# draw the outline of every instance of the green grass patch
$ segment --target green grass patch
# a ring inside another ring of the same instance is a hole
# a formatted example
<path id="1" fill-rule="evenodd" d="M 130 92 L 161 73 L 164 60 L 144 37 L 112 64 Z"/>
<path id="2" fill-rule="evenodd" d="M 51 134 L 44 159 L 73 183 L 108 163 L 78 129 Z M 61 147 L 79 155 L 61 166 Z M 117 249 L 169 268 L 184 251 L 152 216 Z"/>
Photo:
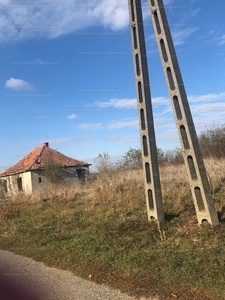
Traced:
<path id="1" fill-rule="evenodd" d="M 195 214 L 193 209 L 170 215 L 169 204 L 167 210 L 167 220 L 160 225 L 154 222 L 148 222 L 144 197 L 132 202 L 112 199 L 106 201 L 98 202 L 87 196 L 69 200 L 54 200 L 32 203 L 3 201 L 0 205 L 0 247 L 7 250 L 33 258 L 38 261 L 42 261 L 50 266 L 72 271 L 76 275 L 100 284 L 105 284 L 134 296 L 148 298 L 157 294 L 162 299 L 172 299 L 176 296 L 180 299 L 200 299 L 204 300 L 225 299 L 225 226 L 223 222 L 216 228 L 198 226 L 195 222 L 190 222 Z"/>

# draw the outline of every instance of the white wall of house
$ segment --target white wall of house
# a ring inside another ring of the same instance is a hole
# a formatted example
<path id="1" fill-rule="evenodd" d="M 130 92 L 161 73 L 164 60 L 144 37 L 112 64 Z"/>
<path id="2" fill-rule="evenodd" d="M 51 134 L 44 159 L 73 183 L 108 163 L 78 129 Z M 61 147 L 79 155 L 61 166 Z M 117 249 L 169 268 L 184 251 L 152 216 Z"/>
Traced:
<path id="1" fill-rule="evenodd" d="M 67 186 L 70 186 L 79 181 L 79 177 L 82 172 L 84 172 L 85 176 L 88 174 L 89 170 L 89 168 L 87 167 L 64 167 L 62 171 L 62 175 L 64 179 L 63 184 Z M 32 190 L 33 192 L 41 190 L 47 187 L 50 183 L 50 182 L 46 177 L 43 169 L 39 169 L 41 170 L 34 170 L 31 172 Z"/>
<path id="2" fill-rule="evenodd" d="M 31 172 L 29 171 L 27 172 L 16 174 L 9 176 L 5 176 L 0 179 L 7 182 L 6 183 L 7 194 L 11 195 L 16 194 L 19 192 L 31 193 L 32 192 L 31 177 Z"/>
<path id="3" fill-rule="evenodd" d="M 13 194 L 17 194 L 19 192 L 23 192 L 27 194 L 34 192 L 40 191 L 44 189 L 49 186 L 50 182 L 46 177 L 43 168 L 39 170 L 33 170 L 22 173 L 16 174 L 9 176 L 5 176 L 0 178 L 2 181 L 6 181 L 5 185 L 7 188 L 7 193 L 9 196 Z M 77 182 L 81 179 L 83 172 L 85 176 L 89 171 L 89 167 L 64 167 L 63 170 L 62 175 L 64 179 L 63 183 L 67 186 L 70 186 Z"/>

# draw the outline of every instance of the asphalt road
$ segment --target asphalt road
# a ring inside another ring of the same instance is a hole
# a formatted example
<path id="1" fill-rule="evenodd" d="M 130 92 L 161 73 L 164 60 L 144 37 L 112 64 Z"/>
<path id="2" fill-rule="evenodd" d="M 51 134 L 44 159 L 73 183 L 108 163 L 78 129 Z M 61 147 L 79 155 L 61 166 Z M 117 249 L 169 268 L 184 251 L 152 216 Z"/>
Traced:
<path id="1" fill-rule="evenodd" d="M 79 300 L 137 300 L 137 299 L 121 293 L 117 290 L 113 290 L 105 286 L 96 284 L 90 281 L 85 280 L 75 276 L 70 272 L 48 267 L 44 263 L 35 261 L 29 258 L 14 254 L 8 251 L 0 250 L 0 300 Z M 147 299 L 142 298 L 138 300 L 160 300 L 157 296 Z"/>

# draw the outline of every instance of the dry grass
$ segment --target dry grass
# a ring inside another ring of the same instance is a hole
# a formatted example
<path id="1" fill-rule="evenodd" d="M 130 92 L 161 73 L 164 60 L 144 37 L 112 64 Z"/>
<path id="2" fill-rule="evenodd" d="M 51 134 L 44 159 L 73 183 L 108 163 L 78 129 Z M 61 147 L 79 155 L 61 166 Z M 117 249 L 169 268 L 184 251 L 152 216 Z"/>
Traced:
<path id="1" fill-rule="evenodd" d="M 186 300 L 193 299 L 225 299 L 225 246 L 224 221 L 216 228 L 201 227 L 191 220 L 195 215 L 189 184 L 186 174 L 184 165 L 168 165 L 160 167 L 162 191 L 166 214 L 172 217 L 161 225 L 153 222 L 148 222 L 147 218 L 142 170 L 137 170 L 122 172 L 114 172 L 90 176 L 88 181 L 84 186 L 77 184 L 69 188 L 59 186 L 28 196 L 20 194 L 10 200 L 1 202 L 0 217 L 0 247 L 40 260 L 51 266 L 70 270 L 77 275 L 101 284 L 106 284 L 140 298 L 144 296 L 148 298 L 157 294 L 163 299 L 173 299 L 172 294 Z M 222 215 L 225 199 L 225 184 L 224 179 L 225 173 L 222 169 L 223 161 L 207 160 L 206 165 L 210 180 L 217 209 Z"/>
<path id="2" fill-rule="evenodd" d="M 39 192 L 28 195 L 20 193 L 9 198 L 7 200 L 0 210 L 0 220 L 7 219 L 7 215 L 11 217 L 16 214 L 13 206 L 7 205 L 10 203 L 18 204 L 19 203 L 25 207 L 29 204 L 35 203 L 37 207 L 42 207 L 43 203 L 48 203 L 54 201 L 56 206 L 57 200 L 62 200 L 69 201 L 71 198 L 82 202 L 84 214 L 93 209 L 97 209 L 103 205 L 109 209 L 116 210 L 119 206 L 124 208 L 124 217 L 126 217 L 128 209 L 141 209 L 145 213 L 146 209 L 146 205 L 143 174 L 143 170 L 130 170 L 123 172 L 116 172 L 96 174 L 91 174 L 85 186 L 77 183 L 70 187 L 66 187 L 62 185 L 52 186 Z M 178 165 L 165 165 L 160 167 L 160 171 L 162 194 L 166 219 L 169 220 L 179 216 L 180 226 L 183 224 L 189 224 L 189 222 L 197 222 L 194 206 L 187 174 L 184 164 Z M 207 159 L 205 163 L 216 209 L 221 220 L 225 219 L 225 169 L 222 168 L 224 160 Z M 93 222 L 95 222 L 95 215 L 93 215 Z M 147 218 L 147 214 L 143 216 Z"/>
<path id="3" fill-rule="evenodd" d="M 108 203 L 113 202 L 114 206 L 118 205 L 122 202 L 126 203 L 127 207 L 138 207 L 145 204 L 145 197 L 143 171 L 140 169 L 138 170 L 116 171 L 111 173 L 91 174 L 86 184 L 82 185 L 77 183 L 70 187 L 66 187 L 62 185 L 55 186 L 53 185 L 39 192 L 28 195 L 20 193 L 7 199 L 13 202 L 46 202 L 51 199 L 63 199 L 68 200 L 74 198 L 87 198 L 89 205 L 98 205 L 101 203 Z M 194 209 L 187 172 L 184 164 L 178 165 L 168 165 L 160 166 L 160 176 L 163 200 L 166 212 L 177 214 L 188 209 L 192 210 Z M 214 200 L 218 211 L 222 211 L 225 204 L 225 198 L 222 196 L 225 191 L 225 169 L 222 168 L 225 162 L 224 160 L 206 159 L 205 164 L 210 185 Z"/>

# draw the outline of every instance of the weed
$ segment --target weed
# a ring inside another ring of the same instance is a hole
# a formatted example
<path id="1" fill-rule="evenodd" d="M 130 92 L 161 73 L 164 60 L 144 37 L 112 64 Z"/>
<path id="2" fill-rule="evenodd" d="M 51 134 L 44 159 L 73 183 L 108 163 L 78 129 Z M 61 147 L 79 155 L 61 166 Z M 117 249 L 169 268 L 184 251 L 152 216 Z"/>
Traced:
<path id="1" fill-rule="evenodd" d="M 100 284 L 105 284 L 137 297 L 147 297 L 158 295 L 160 299 L 170 299 L 176 296 L 180 299 L 200 299 L 204 300 L 225 299 L 225 225 L 223 221 L 215 228 L 198 226 L 190 192 L 188 180 L 186 179 L 184 165 L 177 165 L 165 165 L 160 167 L 162 190 L 166 215 L 166 221 L 160 223 L 147 221 L 147 217 L 142 172 L 134 170 L 112 172 L 97 175 L 84 186 L 77 185 L 70 188 L 60 187 L 56 189 L 49 189 L 41 193 L 30 196 L 19 195 L 15 198 L 1 201 L 0 206 L 0 247 L 44 262 L 48 265 L 72 271 L 77 275 Z M 221 167 L 221 161 L 206 160 L 207 171 L 210 175 L 214 198 L 217 210 L 221 212 L 221 220 L 223 220 L 224 207 L 225 175 Z"/>

